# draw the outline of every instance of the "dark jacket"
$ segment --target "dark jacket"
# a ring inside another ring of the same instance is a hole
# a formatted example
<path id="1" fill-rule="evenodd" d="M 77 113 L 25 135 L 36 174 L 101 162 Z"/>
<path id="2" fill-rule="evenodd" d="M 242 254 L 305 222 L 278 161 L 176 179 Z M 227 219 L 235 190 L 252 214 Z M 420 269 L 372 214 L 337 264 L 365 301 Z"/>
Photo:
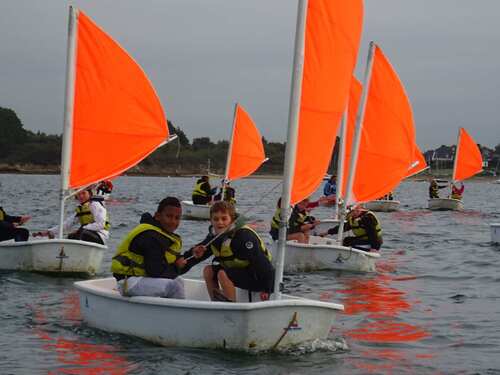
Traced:
<path id="1" fill-rule="evenodd" d="M 293 209 L 289 219 L 289 223 L 288 232 L 290 234 L 301 232 L 301 227 L 305 224 L 314 223 L 315 219 L 313 216 L 307 215 L 307 212 L 303 210 L 299 210 L 297 204 Z M 300 220 L 302 216 L 303 220 Z"/>
<path id="2" fill-rule="evenodd" d="M 266 287 L 264 291 L 268 293 L 273 293 L 274 277 L 274 268 L 271 263 L 265 255 L 260 249 L 259 251 L 260 243 L 259 239 L 254 232 L 245 228 L 240 228 L 222 235 L 212 243 L 219 249 L 221 245 L 228 237 L 232 237 L 230 245 L 235 257 L 242 260 L 246 260 L 250 263 L 247 268 L 251 274 L 253 274 L 256 280 L 260 280 Z M 202 257 L 196 260 L 196 263 L 202 262 L 213 255 L 209 245 L 206 251 Z M 203 241 L 198 244 L 205 245 L 215 237 L 210 226 L 209 233 Z M 187 258 L 190 254 L 191 250 L 189 250 L 183 255 Z M 190 263 L 187 265 L 192 268 L 193 264 Z"/>
<path id="3" fill-rule="evenodd" d="M 188 271 L 190 267 L 186 267 L 179 269 L 173 264 L 169 264 L 165 258 L 165 249 L 169 248 L 173 242 L 169 239 L 154 230 L 147 230 L 136 236 L 132 241 L 129 248 L 134 250 L 134 252 L 143 256 L 144 258 L 144 265 L 146 276 L 154 278 L 163 278 L 174 279 L 178 276 Z M 150 213 L 144 213 L 141 217 L 140 222 L 153 225 L 161 229 L 160 223 L 153 218 Z M 125 277 L 123 275 L 113 274 L 119 280 Z"/>
<path id="4" fill-rule="evenodd" d="M 360 226 L 366 231 L 368 237 L 368 241 L 371 247 L 375 249 L 379 249 L 383 243 L 381 235 L 378 237 L 376 228 L 377 224 L 377 220 L 373 213 L 367 211 L 362 214 L 359 222 Z M 332 235 L 338 233 L 339 226 L 337 226 L 328 230 L 328 234 Z M 344 225 L 344 230 L 347 231 L 352 230 L 351 225 L 346 221 Z M 355 237 L 347 237 L 343 240 L 348 243 L 351 241 L 347 240 L 347 241 L 344 240 L 353 238 Z"/>

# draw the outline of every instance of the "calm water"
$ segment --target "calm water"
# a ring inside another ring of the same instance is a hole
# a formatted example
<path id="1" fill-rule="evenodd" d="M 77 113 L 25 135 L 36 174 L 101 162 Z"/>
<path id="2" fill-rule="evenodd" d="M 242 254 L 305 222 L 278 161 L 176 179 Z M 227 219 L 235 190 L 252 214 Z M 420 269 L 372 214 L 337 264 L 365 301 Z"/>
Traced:
<path id="1" fill-rule="evenodd" d="M 18 272 L 0 272 L 0 374 L 216 374 L 325 374 L 500 374 L 500 248 L 490 244 L 489 222 L 500 221 L 500 186 L 484 182 L 466 183 L 465 212 L 431 212 L 427 210 L 427 183 L 406 182 L 397 190 L 397 198 L 403 202 L 402 211 L 395 213 L 378 213 L 384 228 L 384 246 L 377 274 L 369 275 L 329 272 L 285 275 L 286 288 L 289 292 L 315 299 L 339 302 L 345 304 L 345 312 L 340 314 L 329 339 L 285 352 L 254 355 L 231 352 L 158 347 L 138 339 L 95 330 L 82 323 L 79 313 L 78 298 L 72 284 L 75 280 Z M 113 250 L 123 235 L 136 224 L 141 213 L 154 210 L 158 201 L 167 195 L 189 198 L 194 181 L 190 178 L 123 177 L 117 181 L 112 201 L 108 204 L 113 226 L 109 247 L 100 276 L 107 276 Z M 38 231 L 56 223 L 58 205 L 57 194 L 58 176 L 0 175 L 1 205 L 11 214 L 33 214 L 28 227 Z M 255 219 L 264 233 L 280 191 L 277 180 L 249 180 L 235 182 L 240 210 Z M 204 237 L 207 225 L 203 222 L 184 221 L 178 229 L 188 247 Z M 318 217 L 330 215 L 329 209 L 321 208 L 314 213 Z M 193 321 L 193 325 L 205 324 Z"/>

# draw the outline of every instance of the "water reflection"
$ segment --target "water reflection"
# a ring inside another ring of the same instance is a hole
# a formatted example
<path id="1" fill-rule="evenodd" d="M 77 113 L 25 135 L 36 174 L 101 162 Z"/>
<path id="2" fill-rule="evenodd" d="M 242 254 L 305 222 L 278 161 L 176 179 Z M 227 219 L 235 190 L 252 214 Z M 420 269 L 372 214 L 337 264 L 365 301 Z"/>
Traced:
<path id="1" fill-rule="evenodd" d="M 78 294 L 74 291 L 63 294 L 62 304 L 57 304 L 54 308 L 46 307 L 53 305 L 46 302 L 47 297 L 42 297 L 40 303 L 31 307 L 33 314 L 33 329 L 35 334 L 42 343 L 42 348 L 55 356 L 57 367 L 49 370 L 47 374 L 54 375 L 58 374 L 117 375 L 123 375 L 137 369 L 136 365 L 128 362 L 126 358 L 116 354 L 116 348 L 110 345 L 97 344 L 86 342 L 78 338 L 66 337 L 53 334 L 57 330 L 51 329 L 52 325 L 73 327 L 76 322 L 81 322 Z"/>
<path id="2" fill-rule="evenodd" d="M 423 327 L 414 324 L 407 321 L 408 314 L 421 302 L 410 297 L 407 292 L 396 288 L 393 284 L 397 282 L 407 281 L 412 282 L 415 276 L 396 276 L 390 273 L 397 268 L 395 261 L 389 261 L 378 264 L 379 273 L 370 277 L 362 278 L 350 276 L 339 278 L 342 286 L 336 291 L 345 307 L 344 315 L 350 316 L 351 325 L 345 327 L 343 335 L 348 341 L 350 346 L 362 355 L 348 359 L 355 368 L 371 373 L 399 373 L 403 372 L 414 373 L 410 368 L 417 363 L 431 359 L 434 354 L 415 350 L 415 345 L 410 345 L 431 337 L 430 333 Z M 401 344 L 395 349 L 394 344 Z"/>

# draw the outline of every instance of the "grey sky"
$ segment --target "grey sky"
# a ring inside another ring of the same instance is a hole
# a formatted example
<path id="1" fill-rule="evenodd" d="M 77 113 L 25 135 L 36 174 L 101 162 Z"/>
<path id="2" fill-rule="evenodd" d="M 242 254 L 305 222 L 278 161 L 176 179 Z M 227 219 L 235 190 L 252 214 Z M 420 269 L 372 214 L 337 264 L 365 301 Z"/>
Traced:
<path id="1" fill-rule="evenodd" d="M 297 0 L 97 0 L 70 2 L 83 10 L 130 53 L 148 74 L 160 97 L 168 117 L 190 137 L 210 136 L 213 140 L 228 138 L 234 101 L 238 101 L 247 109 L 266 138 L 278 141 L 285 140 L 291 64 Z M 500 123 L 496 110 L 499 106 L 500 28 L 498 21 L 500 0 L 365 0 L 365 14 L 364 35 L 358 63 L 357 76 L 361 77 L 368 41 L 373 39 L 380 45 L 402 79 L 413 105 L 419 144 L 423 149 L 456 142 L 457 127 L 464 126 L 477 142 L 490 146 L 500 143 Z M 61 133 L 62 121 L 68 0 L 0 0 L 0 106 L 12 108 L 17 112 L 27 129 L 55 133 Z"/>

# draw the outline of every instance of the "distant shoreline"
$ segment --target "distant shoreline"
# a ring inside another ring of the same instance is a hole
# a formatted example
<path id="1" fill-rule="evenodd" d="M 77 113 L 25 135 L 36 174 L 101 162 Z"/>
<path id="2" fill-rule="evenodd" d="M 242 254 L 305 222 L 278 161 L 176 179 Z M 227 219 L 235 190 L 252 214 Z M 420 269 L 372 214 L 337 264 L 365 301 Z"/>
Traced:
<path id="1" fill-rule="evenodd" d="M 60 171 L 58 166 L 50 166 L 42 167 L 31 165 L 16 165 L 0 164 L 0 174 L 13 174 L 36 175 L 59 175 Z M 198 173 L 188 172 L 183 173 L 157 170 L 133 170 L 137 168 L 128 171 L 123 174 L 125 176 L 163 177 L 198 177 L 207 172 Z M 256 174 L 247 178 L 264 179 L 281 179 L 283 175 L 277 174 Z M 430 176 L 427 172 L 422 174 L 409 177 L 407 180 L 418 181 L 427 181 Z M 472 177 L 470 180 L 496 180 L 500 178 L 500 176 L 481 175 Z M 451 179 L 451 169 L 449 173 L 440 173 L 432 176 L 439 179 Z M 218 174 L 211 174 L 210 176 L 215 179 L 223 177 Z"/>

